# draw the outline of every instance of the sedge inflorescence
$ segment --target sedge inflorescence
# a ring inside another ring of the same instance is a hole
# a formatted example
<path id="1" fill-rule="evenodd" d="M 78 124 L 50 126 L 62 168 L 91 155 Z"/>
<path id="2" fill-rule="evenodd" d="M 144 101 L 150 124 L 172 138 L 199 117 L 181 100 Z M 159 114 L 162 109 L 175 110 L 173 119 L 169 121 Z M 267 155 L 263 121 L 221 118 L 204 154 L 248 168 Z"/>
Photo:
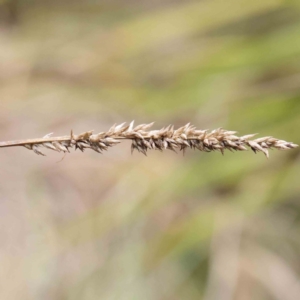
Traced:
<path id="1" fill-rule="evenodd" d="M 231 131 L 220 128 L 211 131 L 197 129 L 189 123 L 177 129 L 172 125 L 166 127 L 158 130 L 150 130 L 153 123 L 134 126 L 134 121 L 127 126 L 125 122 L 119 125 L 114 125 L 106 132 L 101 132 L 95 135 L 92 130 L 76 135 L 71 131 L 70 136 L 56 137 L 52 137 L 52 134 L 48 134 L 42 138 L 26 140 L 6 142 L 0 143 L 0 147 L 23 146 L 39 155 L 45 155 L 42 151 L 42 147 L 59 152 L 69 152 L 71 148 L 83 150 L 90 149 L 102 154 L 102 152 L 126 139 L 132 141 L 131 148 L 132 151 L 136 150 L 146 155 L 148 150 L 161 150 L 168 149 L 174 151 L 179 150 L 184 152 L 188 148 L 195 149 L 206 152 L 219 151 L 223 154 L 225 150 L 236 151 L 243 151 L 251 149 L 255 152 L 263 152 L 268 158 L 270 149 L 286 150 L 298 147 L 296 144 L 275 138 L 270 136 L 253 139 L 256 134 L 252 134 L 241 136 L 237 136 L 235 131 Z"/>

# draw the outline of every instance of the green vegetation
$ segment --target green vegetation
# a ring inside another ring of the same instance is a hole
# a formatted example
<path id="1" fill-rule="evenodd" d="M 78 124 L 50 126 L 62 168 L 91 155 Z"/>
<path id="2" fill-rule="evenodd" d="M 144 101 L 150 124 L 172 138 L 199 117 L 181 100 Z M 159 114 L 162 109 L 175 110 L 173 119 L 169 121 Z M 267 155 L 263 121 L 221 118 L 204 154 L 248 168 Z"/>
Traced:
<path id="1" fill-rule="evenodd" d="M 45 159 L 19 147 L 0 149 L 0 235 L 1 239 L 0 262 L 0 299 L 136 300 L 250 299 L 285 300 L 300 299 L 300 221 L 299 148 L 287 152 L 273 151 L 268 161 L 262 154 L 256 156 L 251 153 L 203 153 L 188 151 L 185 156 L 151 150 L 147 157 L 137 153 L 130 155 L 130 143 L 124 142 L 102 155 L 92 152 L 74 152 L 56 165 L 59 154 L 50 152 Z M 238 131 L 239 136 L 255 132 L 300 144 L 300 11 L 298 1 L 265 0 L 141 1 L 68 0 L 64 1 L 0 0 L 0 141 L 40 137 L 54 130 L 55 136 L 65 135 L 71 128 L 77 133 L 92 129 L 96 131 L 105 130 L 112 125 L 134 119 L 137 124 L 155 122 L 155 129 L 171 123 L 178 127 L 190 122 L 201 129 L 223 128 Z"/>

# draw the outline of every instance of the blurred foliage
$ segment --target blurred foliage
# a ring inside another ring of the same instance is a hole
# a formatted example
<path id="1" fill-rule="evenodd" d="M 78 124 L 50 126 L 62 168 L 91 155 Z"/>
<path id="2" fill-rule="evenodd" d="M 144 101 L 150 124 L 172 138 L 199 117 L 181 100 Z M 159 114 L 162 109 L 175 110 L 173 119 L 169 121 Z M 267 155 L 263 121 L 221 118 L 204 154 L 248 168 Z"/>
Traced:
<path id="1" fill-rule="evenodd" d="M 248 152 L 227 154 L 187 152 L 185 156 L 154 151 L 145 158 L 136 153 L 130 156 L 129 145 L 119 145 L 102 156 L 92 152 L 68 154 L 61 163 L 57 153 L 42 158 L 20 149 L 2 149 L 0 155 L 0 265 L 0 299 L 70 299 L 74 300 L 115 299 L 173 300 L 178 299 L 240 299 L 300 299 L 300 223 L 299 150 L 271 153 L 270 159 Z M 178 126 L 190 122 L 203 129 L 222 127 L 244 134 L 258 132 L 262 135 L 270 135 L 300 144 L 300 9 L 299 1 L 257 0 L 148 1 L 92 0 L 43 1 L 31 0 L 0 0 L 0 140 L 36 137 L 55 131 L 56 135 L 93 129 L 101 131 L 116 123 L 135 119 L 138 123 L 156 121 L 157 128 L 172 123 Z"/>

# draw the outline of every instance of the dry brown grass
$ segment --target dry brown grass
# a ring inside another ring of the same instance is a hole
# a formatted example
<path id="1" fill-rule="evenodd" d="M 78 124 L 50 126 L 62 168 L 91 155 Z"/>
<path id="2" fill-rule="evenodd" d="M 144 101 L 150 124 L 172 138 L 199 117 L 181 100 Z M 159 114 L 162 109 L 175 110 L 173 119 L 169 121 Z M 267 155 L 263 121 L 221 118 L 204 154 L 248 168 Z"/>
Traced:
<path id="1" fill-rule="evenodd" d="M 99 153 L 121 142 L 121 140 L 128 139 L 132 141 L 131 150 L 135 149 L 146 155 L 147 150 L 153 149 L 161 151 L 167 149 L 174 151 L 178 149 L 184 152 L 187 148 L 191 148 L 206 152 L 219 151 L 223 154 L 226 149 L 233 151 L 242 151 L 252 149 L 255 153 L 261 151 L 269 158 L 269 149 L 287 150 L 299 147 L 296 144 L 277 139 L 270 136 L 254 139 L 252 139 L 256 134 L 245 135 L 240 137 L 235 135 L 237 131 L 229 131 L 221 128 L 211 131 L 197 129 L 189 123 L 182 127 L 176 129 L 171 125 L 159 130 L 148 130 L 152 127 L 153 123 L 147 124 L 142 124 L 134 127 L 134 122 L 131 122 L 129 126 L 124 123 L 118 125 L 114 125 L 106 132 L 101 132 L 93 135 L 93 131 L 89 131 L 76 135 L 71 131 L 70 136 L 55 137 L 51 137 L 52 133 L 48 134 L 42 138 L 34 139 L 0 142 L 0 147 L 4 147 L 23 146 L 39 155 L 46 156 L 41 150 L 42 147 L 59 152 L 70 152 L 69 148 L 79 149 L 83 152 L 87 147 Z"/>

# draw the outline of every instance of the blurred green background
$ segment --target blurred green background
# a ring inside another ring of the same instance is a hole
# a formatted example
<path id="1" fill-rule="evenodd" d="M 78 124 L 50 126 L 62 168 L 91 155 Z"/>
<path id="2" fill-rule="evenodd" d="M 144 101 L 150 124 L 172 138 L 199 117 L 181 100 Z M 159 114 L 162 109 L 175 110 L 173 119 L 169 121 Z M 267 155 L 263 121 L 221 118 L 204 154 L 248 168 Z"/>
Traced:
<path id="1" fill-rule="evenodd" d="M 38 156 L 23 148 L 6 148 L 0 150 L 0 298 L 7 300 L 64 300 L 124 299 L 131 300 L 239 299 L 294 300 L 300 298 L 300 148 L 289 151 L 272 151 L 268 161 L 262 153 L 255 155 L 249 152 L 219 154 L 188 151 L 185 156 L 171 152 L 151 151 L 146 158 L 140 153 L 130 154 L 130 143 L 125 142 L 100 155 L 92 151 L 74 152 L 57 163 L 63 156 L 47 150 L 47 157 Z M 154 127 L 159 128 L 172 123 L 179 127 L 189 122 L 201 129 L 223 127 L 243 135 L 257 132 L 300 144 L 300 1 L 256 0 L 149 1 L 93 0 L 0 0 L 0 140 L 41 137 L 50 132 L 58 136 L 68 134 L 72 128 L 77 133 L 88 130 L 103 131 L 115 123 L 134 120 L 138 123 L 156 122 Z"/>

